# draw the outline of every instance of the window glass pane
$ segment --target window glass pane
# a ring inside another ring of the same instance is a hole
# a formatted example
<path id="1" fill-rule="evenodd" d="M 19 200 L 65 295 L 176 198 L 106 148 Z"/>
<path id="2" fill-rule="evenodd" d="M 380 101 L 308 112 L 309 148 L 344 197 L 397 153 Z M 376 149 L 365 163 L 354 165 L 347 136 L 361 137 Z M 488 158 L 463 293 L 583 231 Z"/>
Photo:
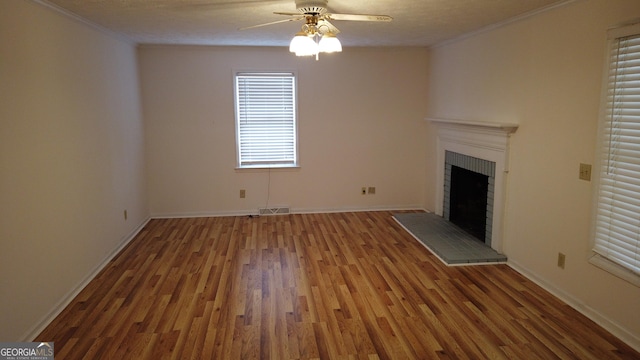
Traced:
<path id="1" fill-rule="evenodd" d="M 640 274 L 640 34 L 630 34 L 610 40 L 609 66 L 606 97 L 605 121 L 602 133 L 599 182 L 597 205 L 594 251 L 612 261 L 636 274 Z"/>
<path id="2" fill-rule="evenodd" d="M 293 166 L 297 165 L 295 84 L 295 76 L 291 73 L 236 73 L 236 120 L 238 163 L 239 167 L 264 166 Z"/>

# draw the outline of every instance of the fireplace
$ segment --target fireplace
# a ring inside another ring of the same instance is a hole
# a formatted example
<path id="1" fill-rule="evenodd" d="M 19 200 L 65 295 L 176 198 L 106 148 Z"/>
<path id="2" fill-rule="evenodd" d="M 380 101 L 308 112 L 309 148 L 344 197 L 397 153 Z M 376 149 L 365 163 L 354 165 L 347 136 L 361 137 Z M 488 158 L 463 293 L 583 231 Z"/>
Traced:
<path id="1" fill-rule="evenodd" d="M 491 245 L 495 178 L 495 162 L 485 160 L 445 150 L 445 167 L 443 217 L 455 224 L 482 242 Z"/>
<path id="2" fill-rule="evenodd" d="M 437 157 L 435 166 L 436 184 L 435 213 L 451 221 L 451 176 L 454 171 L 454 178 L 461 172 L 466 175 L 468 172 L 477 173 L 475 183 L 463 185 L 463 187 L 484 187 L 485 176 L 487 189 L 484 224 L 484 232 L 480 219 L 469 226 L 468 232 L 475 233 L 476 237 L 500 253 L 504 253 L 502 239 L 506 184 L 506 179 L 509 169 L 509 141 L 511 136 L 518 128 L 518 124 L 439 119 L 427 119 L 437 126 Z M 468 207 L 470 202 L 482 208 L 482 194 L 476 200 L 466 200 L 467 203 L 453 205 L 457 208 Z M 472 210 L 480 214 L 483 210 Z M 469 193 L 462 196 L 469 197 Z"/>

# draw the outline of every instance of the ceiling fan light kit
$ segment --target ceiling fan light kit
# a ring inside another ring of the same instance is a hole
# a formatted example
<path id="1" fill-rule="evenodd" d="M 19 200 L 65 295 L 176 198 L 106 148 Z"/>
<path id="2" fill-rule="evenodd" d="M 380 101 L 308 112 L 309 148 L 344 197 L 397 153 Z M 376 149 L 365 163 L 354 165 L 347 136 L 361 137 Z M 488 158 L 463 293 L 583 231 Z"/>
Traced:
<path id="1" fill-rule="evenodd" d="M 319 51 L 318 45 L 312 37 L 308 36 L 305 32 L 302 31 L 297 33 L 291 41 L 289 51 L 294 53 L 298 56 L 308 56 L 317 55 Z"/>
<path id="2" fill-rule="evenodd" d="M 290 42 L 289 51 L 293 53 L 297 56 L 315 56 L 317 61 L 319 53 L 330 53 L 342 51 L 342 45 L 336 36 L 340 31 L 328 20 L 349 21 L 365 21 L 388 22 L 393 19 L 387 15 L 334 14 L 328 13 L 327 10 L 328 0 L 296 0 L 296 8 L 299 13 L 277 12 L 273 13 L 279 15 L 292 16 L 291 19 L 284 20 L 242 28 L 241 30 L 259 27 L 291 21 L 306 20 L 302 28 L 294 37 Z"/>
<path id="3" fill-rule="evenodd" d="M 321 52 L 327 53 L 340 52 L 342 51 L 342 46 L 338 38 L 331 32 L 328 32 L 323 35 L 318 44 L 319 50 Z"/>
<path id="4" fill-rule="evenodd" d="M 289 50 L 299 56 L 316 56 L 316 61 L 319 53 L 330 53 L 342 51 L 342 46 L 339 40 L 331 30 L 332 30 L 325 20 L 318 20 L 317 15 L 307 15 L 307 22 L 291 41 Z"/>

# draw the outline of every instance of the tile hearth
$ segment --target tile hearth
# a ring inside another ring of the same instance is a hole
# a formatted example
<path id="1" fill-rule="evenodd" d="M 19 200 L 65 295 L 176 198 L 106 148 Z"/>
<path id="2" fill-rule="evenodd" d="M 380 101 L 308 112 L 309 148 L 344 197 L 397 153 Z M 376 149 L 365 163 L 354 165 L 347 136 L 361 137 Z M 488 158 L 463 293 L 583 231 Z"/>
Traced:
<path id="1" fill-rule="evenodd" d="M 394 219 L 404 228 L 433 253 L 441 259 L 446 265 L 465 265 L 495 263 L 502 263 L 507 261 L 507 257 L 483 243 L 454 224 L 435 214 L 431 213 L 404 213 L 400 214 L 394 214 Z"/>

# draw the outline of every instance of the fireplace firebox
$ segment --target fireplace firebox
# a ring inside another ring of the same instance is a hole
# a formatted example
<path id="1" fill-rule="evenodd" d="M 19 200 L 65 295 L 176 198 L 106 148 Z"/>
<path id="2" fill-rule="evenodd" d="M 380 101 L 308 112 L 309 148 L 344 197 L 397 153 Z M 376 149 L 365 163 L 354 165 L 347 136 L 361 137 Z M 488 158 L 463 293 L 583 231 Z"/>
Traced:
<path id="1" fill-rule="evenodd" d="M 446 150 L 445 155 L 444 212 L 443 217 L 455 224 L 482 242 L 491 245 L 492 232 L 495 177 L 495 163 L 490 161 Z"/>
<path id="2" fill-rule="evenodd" d="M 455 224 L 481 241 L 485 242 L 486 231 L 487 205 L 488 176 L 478 173 L 456 166 L 452 166 L 451 175 L 450 208 L 449 221 Z"/>

